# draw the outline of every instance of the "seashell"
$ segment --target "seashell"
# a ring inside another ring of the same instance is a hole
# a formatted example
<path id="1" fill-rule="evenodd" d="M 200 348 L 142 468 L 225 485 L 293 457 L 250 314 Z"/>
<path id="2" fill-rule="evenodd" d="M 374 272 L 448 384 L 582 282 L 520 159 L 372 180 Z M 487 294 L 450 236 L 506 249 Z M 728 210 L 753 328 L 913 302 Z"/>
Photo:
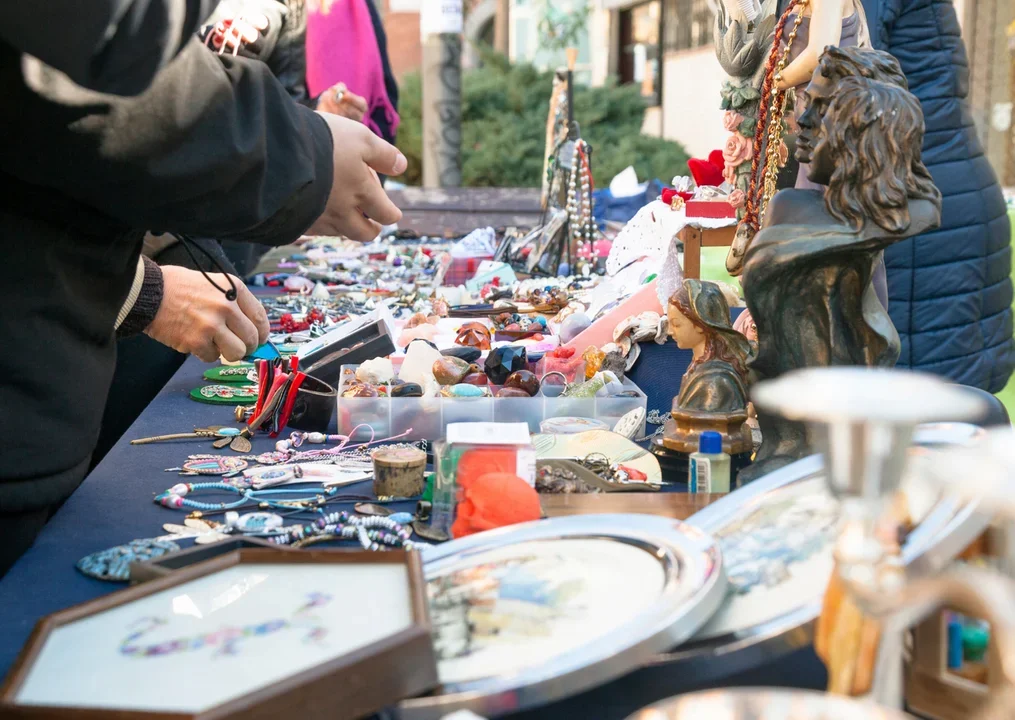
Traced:
<path id="1" fill-rule="evenodd" d="M 632 316 L 627 317 L 620 323 L 616 327 L 613 332 L 613 340 L 618 341 L 627 334 L 637 329 L 640 325 L 640 320 L 638 316 Z"/>

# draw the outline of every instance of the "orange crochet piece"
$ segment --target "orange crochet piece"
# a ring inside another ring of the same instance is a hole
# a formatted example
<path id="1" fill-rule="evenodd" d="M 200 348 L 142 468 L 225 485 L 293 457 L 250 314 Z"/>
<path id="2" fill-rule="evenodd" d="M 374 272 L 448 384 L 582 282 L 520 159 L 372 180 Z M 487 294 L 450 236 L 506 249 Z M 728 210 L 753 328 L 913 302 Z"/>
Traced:
<path id="1" fill-rule="evenodd" d="M 497 528 L 539 519 L 542 513 L 539 498 L 534 488 L 512 472 L 488 472 L 482 475 L 466 478 L 459 474 L 458 478 L 460 497 L 457 507 L 457 516 L 451 530 L 454 539 Z"/>

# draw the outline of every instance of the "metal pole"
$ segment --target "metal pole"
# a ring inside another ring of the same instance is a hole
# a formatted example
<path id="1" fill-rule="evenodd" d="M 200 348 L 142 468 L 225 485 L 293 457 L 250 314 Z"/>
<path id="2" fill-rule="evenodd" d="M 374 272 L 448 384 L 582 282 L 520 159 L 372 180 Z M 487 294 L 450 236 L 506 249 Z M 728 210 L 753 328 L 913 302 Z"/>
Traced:
<path id="1" fill-rule="evenodd" d="M 462 182 L 461 165 L 461 76 L 463 17 L 462 0 L 424 0 L 421 9 L 421 30 L 423 49 L 423 186 L 429 188 L 459 188 Z"/>

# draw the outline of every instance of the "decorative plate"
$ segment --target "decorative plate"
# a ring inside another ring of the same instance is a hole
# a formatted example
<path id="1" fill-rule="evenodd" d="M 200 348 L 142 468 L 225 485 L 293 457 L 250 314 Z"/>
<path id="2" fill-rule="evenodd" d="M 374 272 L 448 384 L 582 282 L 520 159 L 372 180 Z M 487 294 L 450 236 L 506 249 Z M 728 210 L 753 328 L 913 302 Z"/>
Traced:
<path id="1" fill-rule="evenodd" d="M 424 550 L 424 566 L 442 692 L 402 702 L 394 711 L 399 720 L 435 720 L 464 708 L 488 717 L 551 702 L 619 677 L 647 661 L 653 654 L 690 636 L 714 611 L 724 595 L 726 582 L 717 543 L 705 533 L 670 519 L 640 515 L 598 515 L 555 518 L 487 532 Z"/>
<path id="2" fill-rule="evenodd" d="M 543 420 L 540 424 L 540 429 L 542 433 L 551 434 L 574 434 L 592 430 L 608 430 L 609 426 L 604 422 L 592 418 L 574 417 L 556 417 Z"/>
<path id="3" fill-rule="evenodd" d="M 821 456 L 812 456 L 786 467 L 736 491 L 692 516 L 688 522 L 719 538 L 730 586 L 725 603 L 687 645 L 656 659 L 653 664 L 694 663 L 696 682 L 745 670 L 809 643 L 833 566 L 832 549 L 837 529 L 837 502 L 826 487 Z M 987 520 L 976 511 L 977 506 L 929 490 L 925 481 L 909 471 L 902 484 L 910 514 L 920 523 L 908 534 L 902 557 L 913 573 L 919 575 L 936 571 L 948 564 L 987 528 Z M 941 451 L 916 446 L 910 450 L 912 468 L 932 459 Z"/>
<path id="4" fill-rule="evenodd" d="M 563 435 L 541 434 L 533 435 L 532 440 L 537 452 L 537 459 L 583 459 L 592 454 L 601 454 L 607 456 L 611 462 L 628 466 L 637 469 L 647 476 L 646 482 L 655 485 L 662 485 L 662 476 L 658 461 L 650 452 L 623 436 L 608 430 L 593 430 L 575 434 Z"/>

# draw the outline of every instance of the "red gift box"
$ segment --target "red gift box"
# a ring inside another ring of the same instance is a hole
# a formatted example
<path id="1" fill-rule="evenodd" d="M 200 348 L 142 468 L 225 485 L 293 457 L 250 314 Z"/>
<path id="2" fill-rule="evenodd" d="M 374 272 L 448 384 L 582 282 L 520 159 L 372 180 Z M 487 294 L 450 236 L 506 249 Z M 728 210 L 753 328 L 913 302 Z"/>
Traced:
<path id="1" fill-rule="evenodd" d="M 693 217 L 719 219 L 728 218 L 736 219 L 736 209 L 725 199 L 720 199 L 702 200 L 691 200 L 686 203 L 685 208 L 687 217 Z"/>

